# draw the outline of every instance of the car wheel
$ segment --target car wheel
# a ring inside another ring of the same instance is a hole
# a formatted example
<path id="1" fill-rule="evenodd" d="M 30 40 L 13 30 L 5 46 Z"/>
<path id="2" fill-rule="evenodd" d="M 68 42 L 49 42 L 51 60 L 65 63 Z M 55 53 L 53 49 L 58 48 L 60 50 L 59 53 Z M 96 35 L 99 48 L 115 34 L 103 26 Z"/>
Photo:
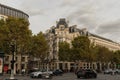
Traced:
<path id="1" fill-rule="evenodd" d="M 62 74 L 58 74 L 61 76 L 62 76 Z"/>
<path id="2" fill-rule="evenodd" d="M 52 75 L 49 75 L 49 79 L 52 79 Z"/>
<path id="3" fill-rule="evenodd" d="M 97 78 L 97 75 L 92 76 L 95 78 Z"/>
<path id="4" fill-rule="evenodd" d="M 87 74 L 86 73 L 85 78 L 89 78 L 89 75 Z"/>
<path id="5" fill-rule="evenodd" d="M 80 78 L 80 76 L 77 76 L 77 78 Z"/>
<path id="6" fill-rule="evenodd" d="M 34 78 L 32 75 L 31 78 Z"/>
<path id="7" fill-rule="evenodd" d="M 39 73 L 38 78 L 42 78 L 42 75 L 40 74 Z"/>

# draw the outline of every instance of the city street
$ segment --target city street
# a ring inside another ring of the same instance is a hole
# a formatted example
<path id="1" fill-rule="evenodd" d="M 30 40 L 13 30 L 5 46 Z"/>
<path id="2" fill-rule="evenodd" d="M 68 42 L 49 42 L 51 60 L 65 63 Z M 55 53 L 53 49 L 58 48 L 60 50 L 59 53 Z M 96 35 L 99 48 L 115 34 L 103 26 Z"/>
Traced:
<path id="1" fill-rule="evenodd" d="M 98 74 L 98 77 L 95 79 L 82 79 L 84 78 L 80 79 L 77 79 L 76 75 L 73 73 L 65 73 L 64 75 L 60 76 L 53 76 L 53 78 L 51 80 L 120 80 L 120 75 L 110 75 Z M 28 76 L 21 76 L 19 75 L 14 77 L 19 80 L 49 80 L 51 79 L 33 79 Z M 9 78 L 9 75 L 3 75 L 5 76 L 0 76 L 0 80 L 4 80 Z"/>

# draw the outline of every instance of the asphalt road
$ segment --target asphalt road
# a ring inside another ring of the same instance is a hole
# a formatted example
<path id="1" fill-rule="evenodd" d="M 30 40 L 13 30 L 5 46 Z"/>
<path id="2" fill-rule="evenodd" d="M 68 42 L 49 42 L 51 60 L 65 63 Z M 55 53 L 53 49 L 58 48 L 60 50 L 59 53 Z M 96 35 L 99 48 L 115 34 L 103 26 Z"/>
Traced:
<path id="1" fill-rule="evenodd" d="M 95 79 L 78 79 L 74 73 L 66 73 L 61 76 L 53 76 L 53 78 L 51 80 L 120 80 L 120 75 L 110 75 L 98 74 L 98 77 Z M 49 80 L 51 79 L 33 79 L 28 76 L 22 76 L 18 75 L 14 77 L 19 80 Z M 9 79 L 9 76 L 11 75 L 3 75 L 5 76 L 0 76 L 0 80 L 4 80 Z"/>

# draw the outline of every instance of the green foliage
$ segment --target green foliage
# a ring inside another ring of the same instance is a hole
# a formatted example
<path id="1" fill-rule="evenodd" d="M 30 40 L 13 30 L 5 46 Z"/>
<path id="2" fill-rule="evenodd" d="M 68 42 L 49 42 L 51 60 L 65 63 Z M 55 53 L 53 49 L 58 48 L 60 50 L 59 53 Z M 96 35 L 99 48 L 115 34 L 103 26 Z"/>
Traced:
<path id="1" fill-rule="evenodd" d="M 10 17 L 5 20 L 0 20 L 0 38 L 1 36 L 0 40 L 1 40 L 0 46 L 5 53 L 9 53 L 10 47 L 11 42 L 14 40 L 16 45 L 16 48 L 19 53 L 22 53 L 20 51 L 23 49 L 27 49 L 26 51 L 28 51 L 28 43 L 27 45 L 27 43 L 31 41 L 29 41 L 32 35 L 31 30 L 30 31 L 28 25 L 29 27 L 29 22 L 23 19 L 19 18 L 14 18 Z"/>
<path id="2" fill-rule="evenodd" d="M 95 48 L 97 56 L 97 61 L 103 62 L 107 62 L 111 61 L 111 60 L 113 53 L 113 52 L 108 49 L 108 48 L 100 46 L 95 46 Z"/>
<path id="3" fill-rule="evenodd" d="M 76 37 L 72 42 L 73 49 L 72 54 L 78 58 L 75 58 L 74 56 L 74 61 L 75 59 L 78 60 L 88 60 L 89 54 L 90 54 L 89 51 L 90 53 L 89 49 L 90 45 L 90 41 L 87 36 L 78 36 L 80 37 Z"/>
<path id="4" fill-rule="evenodd" d="M 90 50 L 89 59 L 88 59 L 91 63 L 93 61 L 97 61 L 97 48 L 91 43 L 90 48 Z"/>
<path id="5" fill-rule="evenodd" d="M 76 48 L 82 48 L 80 49 L 84 50 L 88 51 L 89 50 L 90 42 L 90 41 L 87 36 L 78 36 L 80 37 L 76 37 L 72 42 L 73 47 Z"/>
<path id="6" fill-rule="evenodd" d="M 69 61 L 70 59 L 70 47 L 68 43 L 66 42 L 60 42 L 59 45 L 59 60 L 64 61 Z"/>
<path id="7" fill-rule="evenodd" d="M 42 32 L 38 33 L 38 34 L 33 36 L 32 39 L 32 52 L 31 50 L 32 54 L 33 55 L 38 58 L 39 58 L 39 60 L 43 62 L 45 59 L 47 55 L 48 57 L 48 52 L 49 46 L 48 48 L 47 40 L 45 38 L 44 34 Z"/>
<path id="8" fill-rule="evenodd" d="M 70 61 L 82 60 L 83 59 L 82 56 L 84 53 L 85 52 L 81 49 L 77 48 L 71 48 L 70 53 Z M 82 53 L 81 54 L 81 52 L 82 52 Z"/>
<path id="9" fill-rule="evenodd" d="M 120 64 L 120 50 L 119 50 L 115 52 L 114 53 L 112 57 L 111 62 L 116 62 L 114 63 Z"/>

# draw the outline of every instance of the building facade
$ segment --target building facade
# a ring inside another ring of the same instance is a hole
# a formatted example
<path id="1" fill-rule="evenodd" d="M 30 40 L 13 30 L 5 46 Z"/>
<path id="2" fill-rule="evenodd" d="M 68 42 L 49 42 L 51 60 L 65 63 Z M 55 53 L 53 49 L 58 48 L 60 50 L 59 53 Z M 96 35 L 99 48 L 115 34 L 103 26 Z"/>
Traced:
<path id="1" fill-rule="evenodd" d="M 50 48 L 49 52 L 50 54 L 49 59 L 51 60 L 55 60 L 56 62 L 56 64 L 54 64 L 54 68 L 60 68 L 65 70 L 68 69 L 66 70 L 71 70 L 71 69 L 76 67 L 79 68 L 91 68 L 96 69 L 98 68 L 96 62 L 93 62 L 92 64 L 85 62 L 78 61 L 75 63 L 77 63 L 75 67 L 74 62 L 60 61 L 59 60 L 58 51 L 59 53 L 59 42 L 63 42 L 65 41 L 69 43 L 71 46 L 71 42 L 74 38 L 83 35 L 81 36 L 85 35 L 83 36 L 88 36 L 89 39 L 91 43 L 94 43 L 94 45 L 98 45 L 103 46 L 113 51 L 120 50 L 120 44 L 117 43 L 113 41 L 99 36 L 91 33 L 87 31 L 87 29 L 86 28 L 82 29 L 78 29 L 76 25 L 70 26 L 69 25 L 67 21 L 63 18 L 64 19 L 60 19 L 57 23 L 56 26 L 51 27 L 50 29 L 46 31 L 46 33 Z M 52 65 L 51 67 L 53 67 Z"/>
<path id="2" fill-rule="evenodd" d="M 28 20 L 29 17 L 28 14 L 27 14 L 22 11 L 8 6 L 1 4 L 0 5 L 0 19 L 3 19 L 4 20 L 9 17 L 20 18 L 24 18 L 22 19 Z M 15 72 L 14 73 L 18 72 L 22 69 L 27 69 L 28 65 L 27 67 L 28 63 L 28 59 L 29 59 L 28 55 L 22 55 L 18 54 L 20 55 L 15 55 L 15 59 L 16 61 L 14 65 L 15 71 L 14 69 Z M 4 61 L 4 68 L 3 68 L 5 73 L 9 73 L 11 69 L 11 65 L 12 55 L 8 54 L 5 54 Z"/>

